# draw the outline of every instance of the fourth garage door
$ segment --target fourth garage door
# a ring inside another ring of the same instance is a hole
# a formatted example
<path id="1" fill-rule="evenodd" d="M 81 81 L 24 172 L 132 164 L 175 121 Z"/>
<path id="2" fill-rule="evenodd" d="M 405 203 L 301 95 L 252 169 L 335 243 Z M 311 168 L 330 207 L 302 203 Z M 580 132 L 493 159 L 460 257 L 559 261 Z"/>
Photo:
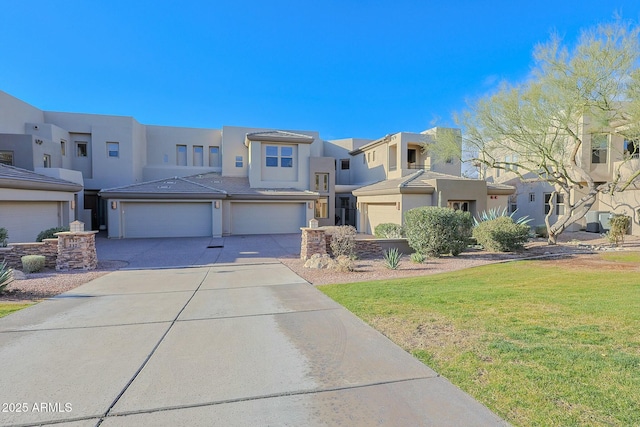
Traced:
<path id="1" fill-rule="evenodd" d="M 289 233 L 300 233 L 300 227 L 305 226 L 306 218 L 306 203 L 240 203 L 236 202 L 231 204 L 231 233 L 236 235 L 241 234 L 266 234 Z"/>
<path id="2" fill-rule="evenodd" d="M 188 202 L 184 203 L 172 202 L 123 202 L 124 238 L 160 237 L 196 237 L 212 235 L 212 202 Z"/>

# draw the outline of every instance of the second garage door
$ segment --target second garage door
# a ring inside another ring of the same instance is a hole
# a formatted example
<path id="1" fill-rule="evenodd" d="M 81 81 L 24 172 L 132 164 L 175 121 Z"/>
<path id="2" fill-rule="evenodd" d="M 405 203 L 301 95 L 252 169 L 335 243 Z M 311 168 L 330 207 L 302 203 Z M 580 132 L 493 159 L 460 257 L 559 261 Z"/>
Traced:
<path id="1" fill-rule="evenodd" d="M 188 202 L 183 203 L 169 202 L 123 202 L 124 237 L 129 238 L 156 237 L 196 237 L 212 235 L 212 203 Z"/>
<path id="2" fill-rule="evenodd" d="M 306 218 L 306 203 L 240 203 L 236 202 L 231 204 L 231 234 L 266 234 L 299 233 L 301 227 L 305 226 Z"/>
<path id="3" fill-rule="evenodd" d="M 367 228 L 366 232 L 373 235 L 376 225 L 383 223 L 392 223 L 401 224 L 401 217 L 400 212 L 397 208 L 395 203 L 391 204 L 367 204 L 367 216 L 368 214 Z"/>

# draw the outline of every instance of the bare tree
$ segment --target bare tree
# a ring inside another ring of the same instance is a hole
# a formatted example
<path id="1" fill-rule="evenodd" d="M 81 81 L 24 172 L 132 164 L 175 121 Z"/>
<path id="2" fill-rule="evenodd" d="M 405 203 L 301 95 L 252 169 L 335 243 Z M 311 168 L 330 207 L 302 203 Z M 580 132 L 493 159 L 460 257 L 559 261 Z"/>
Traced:
<path id="1" fill-rule="evenodd" d="M 624 152 L 622 148 L 614 152 L 613 135 L 621 148 L 623 140 L 636 141 L 640 135 L 640 60 L 639 27 L 619 20 L 581 32 L 578 42 L 571 49 L 556 35 L 548 42 L 537 46 L 534 51 L 534 67 L 530 77 L 524 82 L 516 84 L 503 83 L 495 93 L 486 96 L 471 104 L 468 110 L 456 116 L 456 120 L 463 130 L 463 148 L 472 155 L 465 159 L 485 169 L 509 171 L 522 180 L 546 181 L 556 188 L 550 203 L 555 199 L 555 193 L 563 195 L 564 213 L 554 223 L 550 223 L 553 204 L 546 218 L 550 244 L 555 244 L 557 238 L 567 227 L 583 218 L 597 199 L 599 193 L 614 193 L 626 190 L 636 183 L 640 172 L 627 166 L 632 157 L 637 157 L 637 143 L 633 144 L 633 150 Z M 612 166 L 607 177 L 594 176 L 591 156 L 599 154 L 597 144 L 602 144 L 603 155 L 609 154 L 609 161 Z M 454 138 L 444 137 L 437 144 L 449 152 L 459 145 Z"/>

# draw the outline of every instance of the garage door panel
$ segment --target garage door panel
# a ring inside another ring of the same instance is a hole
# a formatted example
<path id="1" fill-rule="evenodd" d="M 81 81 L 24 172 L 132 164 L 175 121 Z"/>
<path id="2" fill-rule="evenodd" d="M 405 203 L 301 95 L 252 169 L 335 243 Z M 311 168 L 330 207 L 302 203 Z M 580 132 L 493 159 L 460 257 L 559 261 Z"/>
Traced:
<path id="1" fill-rule="evenodd" d="M 17 201 L 13 202 L 0 202 L 0 227 L 4 227 L 8 230 L 9 238 L 9 242 L 35 242 L 37 235 L 42 231 L 50 228 L 62 226 L 60 216 L 60 211 L 59 202 L 24 202 Z"/>
<path id="2" fill-rule="evenodd" d="M 300 227 L 304 226 L 306 222 L 306 203 L 296 203 L 231 203 L 231 234 L 271 234 L 294 233 L 300 232 Z"/>
<path id="3" fill-rule="evenodd" d="M 212 235 L 212 214 L 211 203 L 144 203 L 128 202 L 123 204 L 124 237 L 128 238 L 159 237 L 199 237 Z"/>
<path id="4" fill-rule="evenodd" d="M 395 203 L 391 204 L 369 204 L 367 208 L 368 220 L 368 224 L 367 233 L 373 234 L 376 226 L 382 223 L 393 223 L 400 224 L 401 222 L 400 212 L 397 208 Z"/>

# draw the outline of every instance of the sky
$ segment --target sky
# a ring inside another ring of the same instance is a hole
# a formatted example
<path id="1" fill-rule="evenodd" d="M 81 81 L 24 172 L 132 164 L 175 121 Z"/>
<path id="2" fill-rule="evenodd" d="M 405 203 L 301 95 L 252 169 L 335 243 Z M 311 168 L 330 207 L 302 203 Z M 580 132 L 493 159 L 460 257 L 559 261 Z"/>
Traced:
<path id="1" fill-rule="evenodd" d="M 42 110 L 133 116 L 142 124 L 220 129 L 226 125 L 276 129 L 318 131 L 323 139 L 356 138 L 374 139 L 401 131 L 419 132 L 434 126 L 452 126 L 452 113 L 464 110 L 468 102 L 493 90 L 500 81 L 521 82 L 531 72 L 533 48 L 556 32 L 571 44 L 583 29 L 613 20 L 615 14 L 640 23 L 640 0 L 540 0 L 535 2 L 512 0 L 400 0 L 386 1 L 368 0 L 175 1 L 163 0 L 0 0 L 0 89 Z"/>

